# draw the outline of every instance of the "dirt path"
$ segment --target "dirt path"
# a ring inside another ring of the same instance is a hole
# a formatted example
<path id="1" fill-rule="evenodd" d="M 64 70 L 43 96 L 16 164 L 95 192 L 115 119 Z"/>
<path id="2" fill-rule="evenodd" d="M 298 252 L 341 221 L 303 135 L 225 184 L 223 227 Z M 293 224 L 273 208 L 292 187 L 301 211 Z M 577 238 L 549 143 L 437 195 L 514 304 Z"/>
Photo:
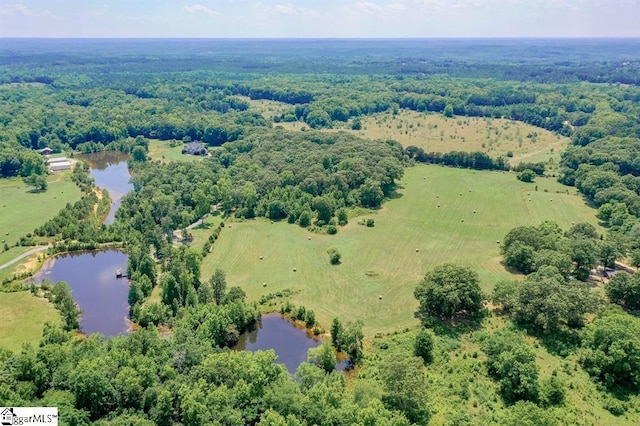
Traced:
<path id="1" fill-rule="evenodd" d="M 16 263 L 25 258 L 34 254 L 45 250 L 49 248 L 51 246 L 47 245 L 49 246 L 42 246 L 34 248 L 18 256 L 12 260 L 2 265 L 0 265 L 0 270 L 8 267 Z"/>

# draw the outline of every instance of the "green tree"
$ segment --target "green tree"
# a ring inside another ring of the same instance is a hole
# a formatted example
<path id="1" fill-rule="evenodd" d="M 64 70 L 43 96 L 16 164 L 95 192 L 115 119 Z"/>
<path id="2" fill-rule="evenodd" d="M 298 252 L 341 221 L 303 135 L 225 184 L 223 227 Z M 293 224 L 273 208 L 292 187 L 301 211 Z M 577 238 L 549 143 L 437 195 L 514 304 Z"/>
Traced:
<path id="1" fill-rule="evenodd" d="M 226 289 L 227 285 L 225 272 L 219 269 L 216 269 L 213 275 L 210 279 L 209 283 L 212 289 L 213 293 L 213 298 L 217 304 L 221 304 L 223 300 L 226 293 Z"/>
<path id="2" fill-rule="evenodd" d="M 629 309 L 640 309 L 640 273 L 629 274 L 621 271 L 614 275 L 605 286 L 605 291 L 607 296 L 612 303 L 620 304 Z"/>
<path id="3" fill-rule="evenodd" d="M 147 160 L 147 153 L 144 147 L 140 146 L 136 146 L 132 151 L 131 153 L 133 161 L 138 162 L 146 162 Z"/>
<path id="4" fill-rule="evenodd" d="M 526 169 L 517 174 L 517 179 L 523 182 L 530 183 L 534 182 L 536 175 L 535 171 L 528 169 Z"/>
<path id="5" fill-rule="evenodd" d="M 501 305 L 504 312 L 509 314 L 517 306 L 519 293 L 521 285 L 521 282 L 516 280 L 503 280 L 496 283 L 493 291 L 491 300 L 494 305 Z"/>
<path id="6" fill-rule="evenodd" d="M 341 346 L 343 330 L 343 326 L 341 322 L 338 318 L 333 318 L 330 330 L 331 338 L 332 336 L 332 341 L 334 345 L 338 351 L 342 351 Z"/>
<path id="7" fill-rule="evenodd" d="M 329 255 L 330 264 L 335 265 L 337 265 L 341 263 L 341 256 L 340 252 L 336 249 L 335 248 L 331 248 L 326 251 Z"/>
<path id="8" fill-rule="evenodd" d="M 444 109 L 443 111 L 443 115 L 448 118 L 452 118 L 454 116 L 454 112 L 453 107 L 451 104 L 447 104 Z"/>
<path id="9" fill-rule="evenodd" d="M 313 201 L 313 208 L 316 212 L 317 216 L 317 220 L 322 222 L 327 223 L 331 220 L 334 214 L 335 208 L 333 201 L 326 197 L 316 197 Z"/>
<path id="10" fill-rule="evenodd" d="M 435 268 L 426 274 L 422 282 L 415 288 L 414 295 L 419 303 L 418 311 L 414 315 L 426 323 L 433 319 L 450 319 L 457 315 L 464 313 L 471 316 L 478 314 L 483 307 L 484 297 L 480 288 L 478 274 L 469 267 L 463 267 L 452 264 L 445 264 Z"/>
<path id="11" fill-rule="evenodd" d="M 414 355 L 420 357 L 426 365 L 433 361 L 433 353 L 435 337 L 434 333 L 430 330 L 422 327 L 416 336 L 414 343 Z"/>
<path id="12" fill-rule="evenodd" d="M 584 338 L 584 351 L 581 357 L 581 362 L 587 372 L 610 388 L 619 387 L 636 392 L 640 390 L 640 333 L 640 320 L 624 313 L 614 313 L 597 319 L 585 329 Z"/>
<path id="13" fill-rule="evenodd" d="M 482 348 L 487 356 L 487 365 L 489 374 L 499 382 L 502 395 L 507 401 L 512 402 L 519 400 L 525 400 L 536 401 L 538 394 L 538 368 L 535 362 L 535 355 L 533 351 L 523 338 L 513 332 L 498 332 L 486 337 L 482 344 Z"/>
<path id="14" fill-rule="evenodd" d="M 130 281 L 128 296 L 128 302 L 131 308 L 132 308 L 137 304 L 143 301 L 144 295 L 140 285 L 137 281 Z"/>
<path id="15" fill-rule="evenodd" d="M 570 245 L 572 262 L 574 262 L 574 269 L 573 273 L 576 278 L 582 281 L 586 281 L 588 278 L 591 270 L 595 267 L 598 255 L 597 247 L 594 242 L 586 239 L 577 239 L 572 241 Z"/>
<path id="16" fill-rule="evenodd" d="M 423 366 L 423 359 L 416 357 L 392 357 L 384 366 L 380 371 L 384 390 L 383 401 L 388 408 L 400 411 L 414 424 L 423 425 L 427 425 L 430 417 L 429 403 L 427 391 L 428 385 Z"/>
<path id="17" fill-rule="evenodd" d="M 24 183 L 35 188 L 33 190 L 42 192 L 47 190 L 48 186 L 47 180 L 45 175 L 40 174 L 31 174 L 23 178 Z"/>
<path id="18" fill-rule="evenodd" d="M 340 334 L 340 342 L 339 346 L 343 352 L 347 354 L 352 364 L 357 364 L 361 361 L 363 354 L 363 341 L 364 335 L 362 330 L 363 326 L 363 322 L 359 320 L 354 322 L 347 322 L 344 327 L 344 328 Z"/>
<path id="19" fill-rule="evenodd" d="M 373 208 L 378 208 L 382 203 L 384 199 L 384 193 L 381 187 L 380 182 L 370 178 L 367 178 L 364 183 L 360 190 L 360 200 L 362 205 L 366 207 Z"/>
<path id="20" fill-rule="evenodd" d="M 337 362 L 337 358 L 336 353 L 334 348 L 329 340 L 325 340 L 318 348 L 314 348 L 310 350 L 309 357 L 316 365 L 328 373 L 334 370 L 336 366 Z"/>
<path id="21" fill-rule="evenodd" d="M 554 267 L 544 267 L 537 272 L 529 276 L 519 288 L 518 299 L 514 312 L 514 319 L 520 324 L 530 326 L 544 333 L 564 332 L 572 328 L 578 328 L 584 326 L 584 318 L 587 313 L 594 312 L 596 307 L 596 302 L 587 285 L 579 282 L 566 282 Z"/>

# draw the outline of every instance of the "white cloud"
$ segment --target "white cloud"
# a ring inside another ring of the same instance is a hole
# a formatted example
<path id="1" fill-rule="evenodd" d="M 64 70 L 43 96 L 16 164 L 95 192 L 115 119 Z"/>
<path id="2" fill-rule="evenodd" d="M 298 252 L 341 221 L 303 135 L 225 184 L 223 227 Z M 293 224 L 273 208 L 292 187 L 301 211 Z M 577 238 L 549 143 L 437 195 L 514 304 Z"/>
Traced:
<path id="1" fill-rule="evenodd" d="M 380 11 L 383 8 L 379 5 L 371 2 L 356 2 L 355 5 L 358 10 L 362 12 L 367 12 L 372 13 Z"/>
<path id="2" fill-rule="evenodd" d="M 209 8 L 201 4 L 194 4 L 196 5 L 186 6 L 185 5 L 184 10 L 192 14 L 198 13 L 202 13 L 212 17 L 221 15 L 221 13 L 215 10 Z"/>
<path id="3" fill-rule="evenodd" d="M 13 4 L 1 5 L 0 3 L 0 16 L 14 16 L 18 15 L 27 16 L 32 15 L 32 12 L 26 7 L 22 4 Z"/>

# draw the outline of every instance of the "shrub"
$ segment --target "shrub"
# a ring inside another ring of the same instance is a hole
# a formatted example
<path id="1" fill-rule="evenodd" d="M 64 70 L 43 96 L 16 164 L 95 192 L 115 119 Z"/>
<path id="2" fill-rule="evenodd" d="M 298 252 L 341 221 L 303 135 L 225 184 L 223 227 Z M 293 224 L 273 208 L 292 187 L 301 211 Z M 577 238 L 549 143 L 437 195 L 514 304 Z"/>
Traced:
<path id="1" fill-rule="evenodd" d="M 367 227 L 373 227 L 375 226 L 375 222 L 374 219 L 367 219 L 366 222 L 365 221 Z"/>
<path id="2" fill-rule="evenodd" d="M 327 234 L 334 235 L 337 233 L 337 229 L 336 226 L 332 225 L 329 225 L 327 228 Z"/>
<path id="3" fill-rule="evenodd" d="M 331 248 L 326 251 L 329 255 L 329 259 L 331 264 L 333 265 L 337 265 L 341 263 L 341 256 L 340 252 L 336 249 L 335 248 Z"/>

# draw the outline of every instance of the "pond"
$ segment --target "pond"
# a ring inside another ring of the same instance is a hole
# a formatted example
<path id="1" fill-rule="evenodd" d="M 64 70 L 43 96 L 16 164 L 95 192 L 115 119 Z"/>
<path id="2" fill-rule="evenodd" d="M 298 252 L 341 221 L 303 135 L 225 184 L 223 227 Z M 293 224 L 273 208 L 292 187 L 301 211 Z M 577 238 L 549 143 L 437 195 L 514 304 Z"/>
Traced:
<path id="1" fill-rule="evenodd" d="M 262 315 L 262 319 L 256 325 L 254 330 L 242 333 L 238 343 L 233 349 L 253 351 L 273 349 L 278 357 L 278 362 L 284 364 L 291 374 L 295 373 L 298 366 L 303 362 L 307 360 L 307 353 L 309 349 L 319 346 L 322 342 L 319 338 L 310 336 L 305 329 L 298 328 L 288 320 L 278 313 L 271 313 Z"/>
<path id="2" fill-rule="evenodd" d="M 130 155 L 117 151 L 105 151 L 103 152 L 78 155 L 77 158 L 87 161 L 91 169 L 90 174 L 95 180 L 95 185 L 108 191 L 112 201 L 112 206 L 104 222 L 108 224 L 112 223 L 115 218 L 115 213 L 119 207 L 121 199 L 130 191 L 133 190 L 133 185 L 129 182 L 131 177 L 128 170 L 127 160 Z"/>
<path id="3" fill-rule="evenodd" d="M 80 322 L 80 330 L 87 334 L 101 333 L 106 337 L 128 333 L 129 326 L 128 321 L 129 310 L 128 299 L 129 284 L 127 278 L 116 278 L 116 269 L 126 270 L 128 257 L 125 253 L 114 250 L 107 251 L 79 252 L 57 256 L 48 260 L 39 273 L 34 276 L 35 282 L 40 282 L 44 279 L 49 279 L 54 282 L 65 281 L 69 284 L 73 292 L 74 299 L 82 311 Z"/>

